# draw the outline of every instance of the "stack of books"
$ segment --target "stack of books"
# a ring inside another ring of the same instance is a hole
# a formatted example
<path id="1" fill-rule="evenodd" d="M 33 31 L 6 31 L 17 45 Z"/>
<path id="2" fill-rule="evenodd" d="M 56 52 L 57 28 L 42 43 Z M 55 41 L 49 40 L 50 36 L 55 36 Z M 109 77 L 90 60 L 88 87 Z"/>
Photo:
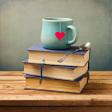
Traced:
<path id="1" fill-rule="evenodd" d="M 28 59 L 24 61 L 24 75 L 26 79 L 26 89 L 31 89 L 44 90 L 51 91 L 64 92 L 79 93 L 83 90 L 86 85 L 88 81 L 89 71 L 88 67 L 90 51 L 88 50 L 80 50 L 74 53 L 71 53 L 77 48 L 73 47 L 65 50 L 51 50 L 43 48 L 41 45 L 35 45 L 28 49 Z"/>

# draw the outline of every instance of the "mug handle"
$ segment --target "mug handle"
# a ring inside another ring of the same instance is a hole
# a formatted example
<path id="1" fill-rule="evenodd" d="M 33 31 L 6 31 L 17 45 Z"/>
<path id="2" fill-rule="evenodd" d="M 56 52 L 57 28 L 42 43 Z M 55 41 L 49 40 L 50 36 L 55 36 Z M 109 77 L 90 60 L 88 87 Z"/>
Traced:
<path id="1" fill-rule="evenodd" d="M 72 25 L 67 26 L 67 28 L 71 30 L 72 30 L 73 39 L 68 41 L 68 43 L 66 44 L 70 45 L 74 44 L 78 39 L 77 35 L 77 31 L 75 27 Z"/>

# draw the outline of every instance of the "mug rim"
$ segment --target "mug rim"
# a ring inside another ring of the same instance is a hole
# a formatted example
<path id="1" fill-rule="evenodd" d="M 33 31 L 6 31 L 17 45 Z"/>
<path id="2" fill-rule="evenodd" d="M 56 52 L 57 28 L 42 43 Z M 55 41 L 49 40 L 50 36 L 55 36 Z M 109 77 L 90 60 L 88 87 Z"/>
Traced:
<path id="1" fill-rule="evenodd" d="M 73 21 L 73 19 L 69 18 L 57 17 L 46 17 L 42 19 L 44 21 L 57 22 L 69 21 Z"/>

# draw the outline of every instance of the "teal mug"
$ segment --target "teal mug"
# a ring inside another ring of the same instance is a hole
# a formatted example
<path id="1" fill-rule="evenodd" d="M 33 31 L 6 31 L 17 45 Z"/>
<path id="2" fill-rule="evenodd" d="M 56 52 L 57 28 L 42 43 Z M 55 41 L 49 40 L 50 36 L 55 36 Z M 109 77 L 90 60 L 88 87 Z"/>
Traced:
<path id="1" fill-rule="evenodd" d="M 69 18 L 43 18 L 42 20 L 42 24 L 41 39 L 42 44 L 44 48 L 53 49 L 57 49 L 55 50 L 62 49 L 66 49 L 70 47 L 71 47 L 72 44 L 76 43 L 78 37 L 76 28 L 77 27 L 73 26 L 73 20 Z"/>

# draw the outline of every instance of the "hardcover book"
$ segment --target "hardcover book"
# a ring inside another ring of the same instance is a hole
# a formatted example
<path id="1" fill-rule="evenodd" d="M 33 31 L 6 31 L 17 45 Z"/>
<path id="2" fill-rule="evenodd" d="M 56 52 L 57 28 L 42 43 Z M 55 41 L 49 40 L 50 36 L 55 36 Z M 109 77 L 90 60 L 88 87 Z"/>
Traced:
<path id="1" fill-rule="evenodd" d="M 88 62 L 89 58 L 89 50 L 84 51 L 82 50 L 78 51 L 74 53 L 71 52 L 74 52 L 77 47 L 72 47 L 68 49 L 64 50 L 49 50 L 42 47 L 44 46 L 40 45 L 35 45 L 33 46 L 32 47 L 28 49 L 29 53 L 29 57 L 28 62 L 35 63 L 42 63 L 43 58 L 44 60 L 44 64 L 59 65 L 74 66 L 83 66 Z M 62 58 L 63 57 L 64 57 L 65 56 L 65 57 L 64 61 L 60 63 L 60 62 L 57 61 Z M 64 55 L 69 54 L 68 56 L 67 56 Z"/>
<path id="2" fill-rule="evenodd" d="M 65 92 L 80 93 L 81 93 L 81 92 L 86 85 L 88 81 L 88 73 L 87 73 L 82 77 L 81 77 L 78 79 L 74 81 L 70 81 L 64 80 L 54 79 L 45 77 L 43 78 L 41 84 L 40 81 L 40 77 L 36 76 L 35 76 L 28 74 L 25 75 L 26 79 L 26 89 L 32 89 L 43 90 L 52 91 Z"/>
<path id="3" fill-rule="evenodd" d="M 68 66 L 50 65 L 44 64 L 43 67 L 43 76 L 57 79 L 70 80 L 72 81 L 78 78 L 84 74 L 88 71 L 88 62 L 86 65 L 81 67 L 82 66 L 77 67 L 79 66 L 75 67 L 77 66 Z M 30 63 L 26 60 L 25 62 L 24 60 L 24 74 L 30 74 L 40 76 L 41 69 L 40 68 L 40 64 L 36 63 Z"/>

